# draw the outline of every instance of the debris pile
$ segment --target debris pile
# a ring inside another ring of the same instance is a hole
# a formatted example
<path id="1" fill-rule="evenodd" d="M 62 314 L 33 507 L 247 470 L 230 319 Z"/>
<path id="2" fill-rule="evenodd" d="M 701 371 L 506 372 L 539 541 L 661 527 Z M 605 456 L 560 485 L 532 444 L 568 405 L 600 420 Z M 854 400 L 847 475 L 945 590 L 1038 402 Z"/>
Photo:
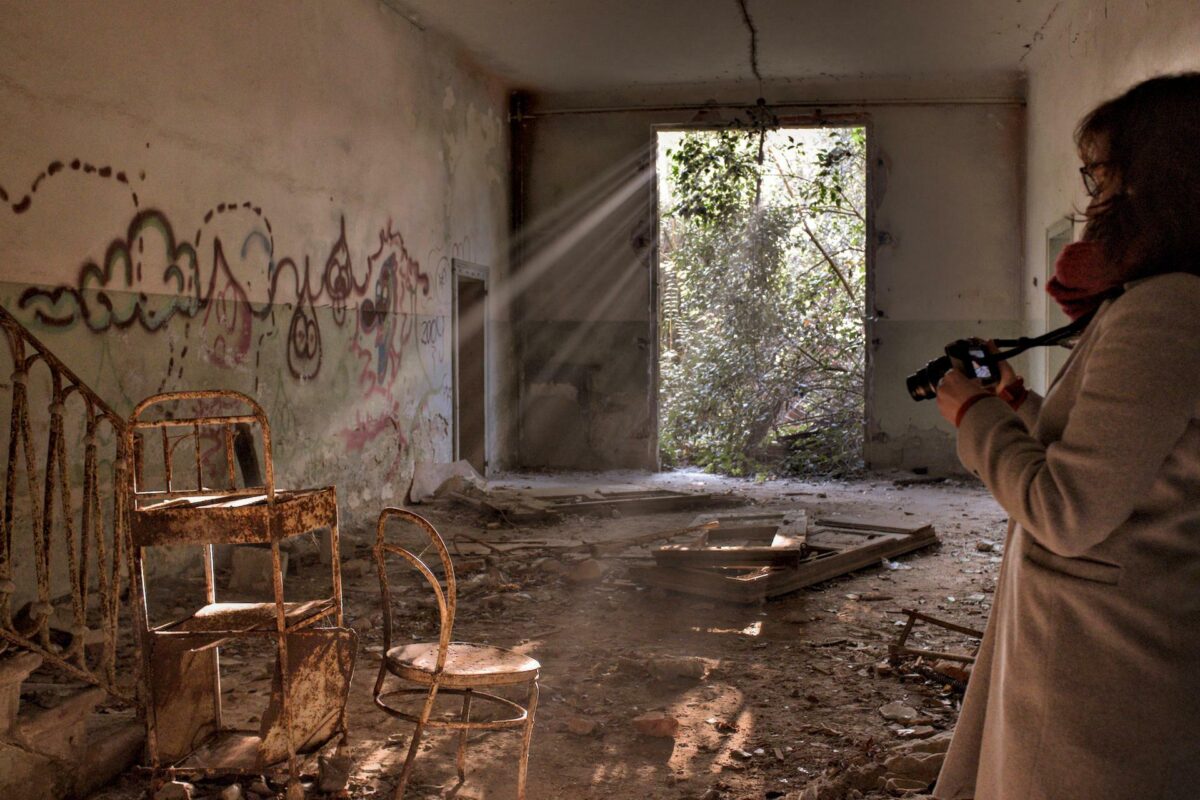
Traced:
<path id="1" fill-rule="evenodd" d="M 911 609 L 904 609 L 902 613 L 907 617 L 895 642 L 889 645 L 887 666 L 894 670 L 902 669 L 919 674 L 931 680 L 945 683 L 959 693 L 964 693 L 975 659 L 974 651 L 970 653 L 946 652 L 909 646 L 908 641 L 918 621 L 928 623 L 938 628 L 982 640 L 983 632 Z"/>
<path id="2" fill-rule="evenodd" d="M 732 493 L 715 493 L 652 489 L 634 485 L 605 485 L 582 489 L 578 487 L 514 488 L 488 485 L 465 461 L 446 465 L 418 465 L 409 495 L 413 503 L 444 502 L 475 509 L 483 519 L 513 524 L 545 523 L 558 521 L 568 514 L 617 517 L 705 508 L 739 506 L 747 504 L 745 498 Z"/>
<path id="3" fill-rule="evenodd" d="M 907 742 L 893 749 L 883 761 L 867 761 L 844 768 L 834 767 L 812 781 L 796 796 L 794 800 L 845 800 L 849 798 L 918 797 L 931 790 L 943 763 L 952 736 L 948 731 L 927 739 Z"/>

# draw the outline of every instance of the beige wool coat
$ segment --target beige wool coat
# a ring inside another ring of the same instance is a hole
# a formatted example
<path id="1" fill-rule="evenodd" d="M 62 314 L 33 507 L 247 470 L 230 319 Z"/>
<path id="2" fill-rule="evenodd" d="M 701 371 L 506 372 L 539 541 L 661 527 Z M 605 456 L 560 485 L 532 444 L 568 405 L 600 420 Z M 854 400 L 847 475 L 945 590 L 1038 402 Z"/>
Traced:
<path id="1" fill-rule="evenodd" d="M 992 611 L 935 796 L 947 800 L 1192 800 L 1200 797 L 1200 277 L 1177 273 L 1131 282 L 1122 295 L 1105 303 L 1093 318 L 1044 400 L 1031 395 L 1018 414 L 997 397 L 980 400 L 966 412 L 958 432 L 958 453 L 964 465 L 979 475 L 1011 519 Z"/>

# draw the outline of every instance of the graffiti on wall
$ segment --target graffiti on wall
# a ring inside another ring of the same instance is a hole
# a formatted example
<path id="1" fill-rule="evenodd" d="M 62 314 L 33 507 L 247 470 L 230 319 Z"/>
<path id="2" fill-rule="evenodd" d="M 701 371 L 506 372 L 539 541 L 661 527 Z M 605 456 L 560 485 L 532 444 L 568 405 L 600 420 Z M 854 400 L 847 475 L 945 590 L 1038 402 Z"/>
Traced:
<path id="1" fill-rule="evenodd" d="M 206 268 L 197 252 L 202 233 L 192 242 L 179 240 L 168 217 L 156 209 L 137 211 L 125 234 L 109 243 L 102 260 L 87 260 L 79 269 L 74 282 L 49 288 L 31 287 L 21 293 L 17 305 L 46 327 L 61 328 L 82 324 L 95 333 L 136 326 L 149 333 L 158 332 L 177 317 L 198 319 L 209 340 L 206 348 L 213 365 L 229 367 L 247 362 L 252 352 L 256 323 L 270 320 L 280 307 L 291 308 L 285 336 L 286 360 L 292 379 L 309 380 L 321 373 L 324 345 L 316 308 L 328 305 L 335 326 L 356 325 L 351 350 L 364 361 L 360 382 L 370 389 L 391 387 L 417 323 L 414 304 L 418 295 L 430 295 L 430 277 L 410 254 L 390 219 L 378 234 L 379 244 L 358 275 L 347 243 L 345 219 L 319 273 L 314 275 L 310 258 L 285 257 L 268 263 L 267 300 L 256 309 L 242 280 L 233 274 L 222 238 L 213 236 Z M 260 234 L 250 234 L 239 248 L 243 260 Z"/>
<path id="2" fill-rule="evenodd" d="M 88 258 L 60 285 L 26 287 L 16 299 L 17 310 L 36 324 L 55 331 L 82 330 L 96 334 L 125 331 L 163 337 L 165 369 L 158 391 L 181 385 L 189 355 L 219 369 L 238 370 L 253 374 L 254 393 L 280 398 L 281 424 L 290 412 L 286 383 L 315 381 L 333 370 L 329 380 L 352 386 L 355 422 L 334 432 L 349 451 L 359 451 L 380 437 L 397 442 L 385 472 L 394 477 L 413 438 L 428 442 L 446 439 L 450 423 L 440 407 L 450 397 L 446 369 L 427 369 L 448 362 L 445 310 L 429 315 L 430 301 L 445 294 L 449 257 L 436 258 L 433 274 L 424 268 L 391 218 L 373 231 L 369 247 L 352 246 L 343 214 L 316 255 L 277 253 L 276 228 L 260 204 L 245 200 L 218 203 L 202 215 L 202 222 L 189 237 L 163 210 L 142 205 L 125 172 L 76 160 L 51 163 L 14 202 L 0 186 L 0 198 L 15 215 L 26 215 L 44 181 L 68 173 L 107 179 L 127 188 L 133 212 L 122 232 L 108 241 L 101 256 Z M 264 361 L 287 366 L 276 379 L 260 368 Z M 402 374 L 422 378 L 395 391 Z M 101 350 L 106 359 L 115 360 L 106 337 Z"/>
<path id="3" fill-rule="evenodd" d="M 68 161 L 56 160 L 49 163 L 32 181 L 28 190 L 18 198 L 14 195 L 11 199 L 8 191 L 0 184 L 0 202 L 9 205 L 13 213 L 20 215 L 28 211 L 33 204 L 34 197 L 45 182 L 61 174 L 78 173 L 85 176 L 92 176 L 105 181 L 110 180 L 125 187 L 135 208 L 139 205 L 138 197 L 131 184 L 126 172 L 107 165 L 98 166 L 79 158 Z"/>

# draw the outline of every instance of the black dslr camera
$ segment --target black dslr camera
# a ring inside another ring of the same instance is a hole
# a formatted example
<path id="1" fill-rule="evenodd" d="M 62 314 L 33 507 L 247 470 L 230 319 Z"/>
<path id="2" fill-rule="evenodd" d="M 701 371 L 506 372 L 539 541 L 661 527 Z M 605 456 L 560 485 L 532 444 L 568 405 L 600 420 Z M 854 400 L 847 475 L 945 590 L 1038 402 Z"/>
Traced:
<path id="1" fill-rule="evenodd" d="M 986 386 L 995 385 L 999 379 L 999 363 L 1034 347 L 1061 344 L 1067 347 L 1085 329 L 1095 312 L 1082 316 L 1067 325 L 1032 338 L 998 339 L 991 340 L 996 348 L 1007 347 L 1012 349 L 1001 351 L 991 349 L 987 341 L 975 338 L 957 340 L 945 346 L 945 355 L 931 361 L 906 379 L 907 389 L 913 399 L 919 401 L 936 397 L 938 383 L 949 370 L 956 369 L 973 379 L 978 379 Z"/>
<path id="2" fill-rule="evenodd" d="M 944 375 L 952 369 L 956 369 L 971 378 L 980 380 L 986 386 L 995 384 L 999 378 L 999 372 L 995 365 L 995 354 L 989 354 L 987 341 L 975 338 L 957 340 L 945 346 L 945 355 L 928 362 L 925 366 L 908 377 L 906 381 L 908 392 L 913 399 L 918 401 L 935 398 L 937 391 L 937 385 Z"/>

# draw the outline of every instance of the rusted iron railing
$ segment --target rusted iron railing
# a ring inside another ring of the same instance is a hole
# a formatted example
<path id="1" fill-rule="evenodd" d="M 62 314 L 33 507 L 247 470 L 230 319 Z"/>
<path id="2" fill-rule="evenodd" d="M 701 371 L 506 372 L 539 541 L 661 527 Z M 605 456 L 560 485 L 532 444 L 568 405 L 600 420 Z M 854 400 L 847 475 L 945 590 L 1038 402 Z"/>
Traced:
<path id="1" fill-rule="evenodd" d="M 128 675 L 119 683 L 117 665 L 122 595 L 126 587 L 129 555 L 125 487 L 129 469 L 124 420 L 7 311 L 0 307 L 0 326 L 13 364 L 9 389 L 10 416 L 3 515 L 0 521 L 0 643 L 42 655 L 44 662 L 83 682 L 101 687 L 117 698 L 133 703 L 136 675 Z M 37 586 L 33 598 L 23 602 L 31 587 L 27 577 L 19 584 L 16 578 L 32 572 Z"/>

